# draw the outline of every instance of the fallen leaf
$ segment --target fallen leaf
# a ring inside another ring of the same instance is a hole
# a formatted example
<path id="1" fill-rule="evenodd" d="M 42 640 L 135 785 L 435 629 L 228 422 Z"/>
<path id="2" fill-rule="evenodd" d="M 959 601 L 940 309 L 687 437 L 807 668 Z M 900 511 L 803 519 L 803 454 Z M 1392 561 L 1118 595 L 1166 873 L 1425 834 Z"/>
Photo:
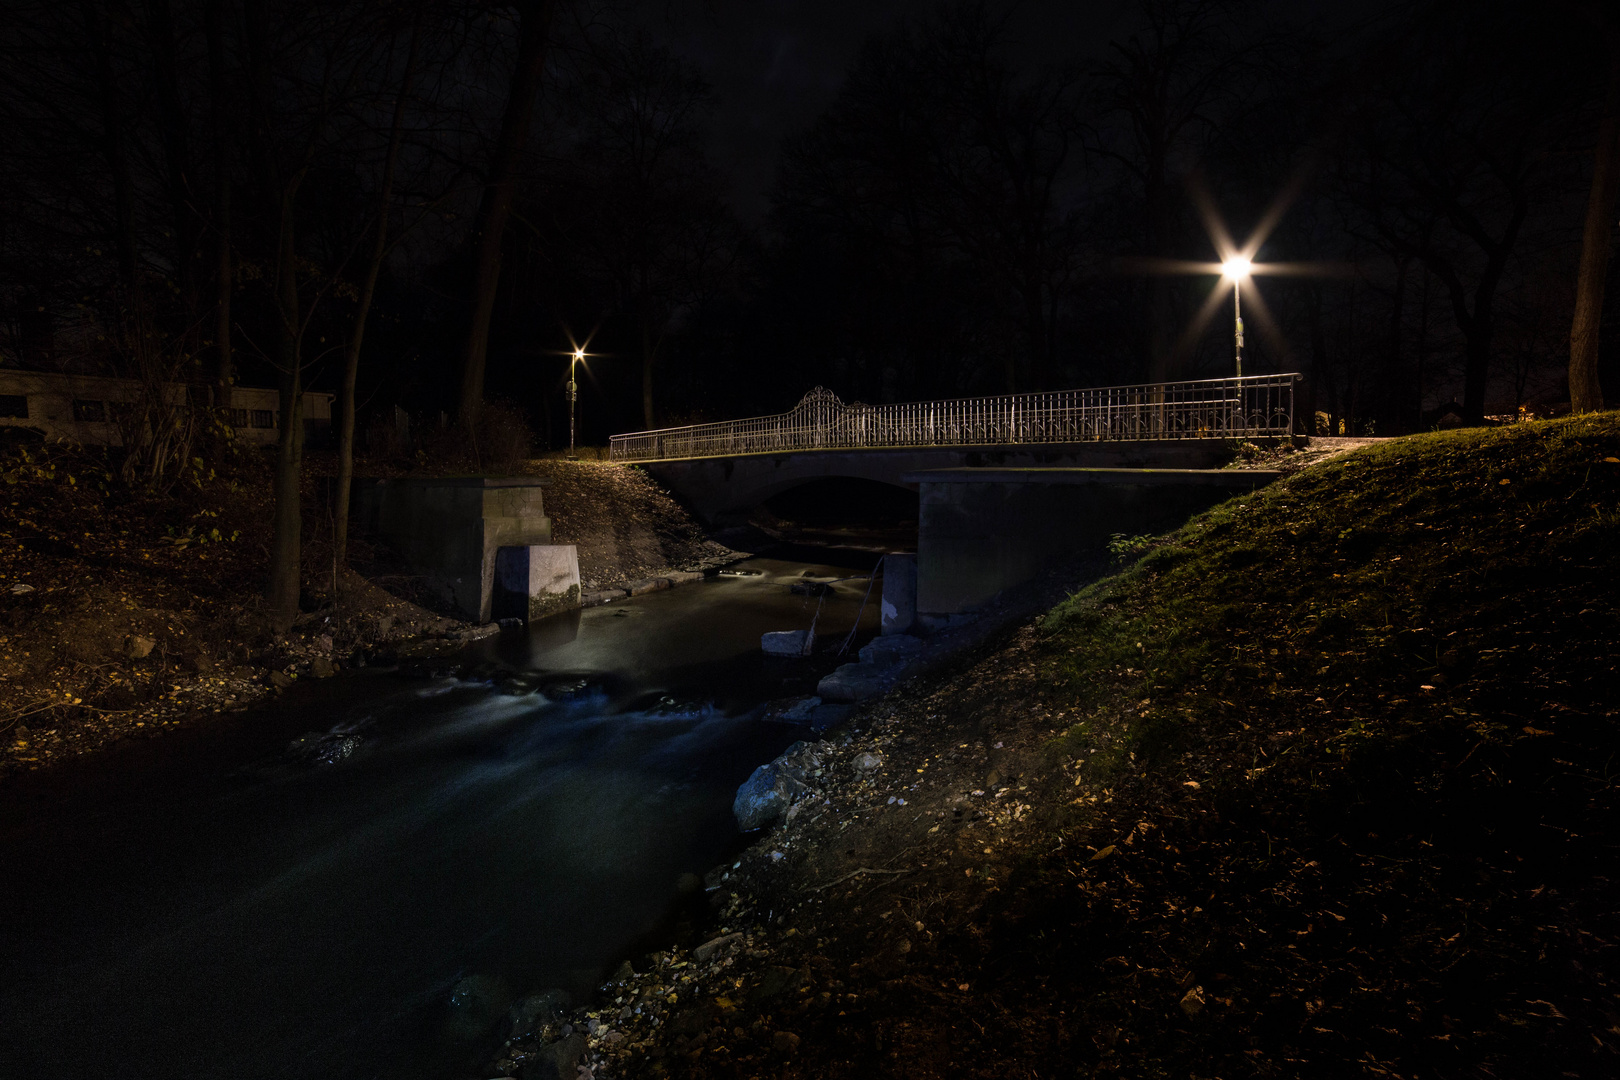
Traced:
<path id="1" fill-rule="evenodd" d="M 1116 850 L 1116 845 L 1108 845 L 1099 850 L 1091 856 L 1089 861 L 1095 862 L 1105 858 L 1113 854 Z"/>

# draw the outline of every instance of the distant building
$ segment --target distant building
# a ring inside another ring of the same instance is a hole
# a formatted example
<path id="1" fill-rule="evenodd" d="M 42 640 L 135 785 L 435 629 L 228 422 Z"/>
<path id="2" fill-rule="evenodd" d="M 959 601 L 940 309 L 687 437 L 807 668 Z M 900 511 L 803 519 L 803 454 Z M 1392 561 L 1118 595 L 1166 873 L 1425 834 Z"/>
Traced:
<path id="1" fill-rule="evenodd" d="M 30 429 L 48 438 L 71 440 L 84 445 L 122 445 L 118 422 L 119 412 L 139 397 L 140 383 L 130 378 L 0 369 L 0 427 Z M 279 394 L 276 389 L 233 387 L 226 419 L 240 441 L 253 444 L 274 444 L 278 438 Z M 304 437 L 306 446 L 321 446 L 330 443 L 332 394 L 307 391 L 303 396 Z M 165 388 L 171 403 L 190 402 L 193 407 L 211 408 L 211 389 L 208 385 L 172 383 Z"/>

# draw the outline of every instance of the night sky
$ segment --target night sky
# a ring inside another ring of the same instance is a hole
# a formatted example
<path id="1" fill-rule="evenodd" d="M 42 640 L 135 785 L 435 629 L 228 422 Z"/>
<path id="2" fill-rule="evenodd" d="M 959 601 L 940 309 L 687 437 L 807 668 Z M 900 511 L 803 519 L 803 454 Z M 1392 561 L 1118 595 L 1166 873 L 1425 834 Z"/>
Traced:
<path id="1" fill-rule="evenodd" d="M 711 119 L 713 161 L 731 176 L 735 210 L 751 224 L 764 218 L 782 140 L 807 128 L 841 88 L 848 66 L 866 41 L 937 7 L 934 0 L 647 0 L 638 16 L 649 32 L 701 69 L 714 86 L 716 102 Z M 1026 0 L 1012 11 L 1016 55 L 1033 64 L 1082 58 L 1104 48 L 1130 6 L 1120 0 L 1084 4 L 1062 0 Z"/>

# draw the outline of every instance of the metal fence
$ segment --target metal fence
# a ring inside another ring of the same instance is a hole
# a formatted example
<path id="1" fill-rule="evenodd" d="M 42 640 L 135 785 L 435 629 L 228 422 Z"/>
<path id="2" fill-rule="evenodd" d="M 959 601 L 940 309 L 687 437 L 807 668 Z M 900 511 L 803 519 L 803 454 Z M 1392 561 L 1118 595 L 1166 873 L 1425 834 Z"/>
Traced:
<path id="1" fill-rule="evenodd" d="M 1075 390 L 886 405 L 844 404 L 832 391 L 815 387 L 789 413 L 611 436 L 610 460 L 629 462 L 837 449 L 1064 444 L 1104 441 L 1193 439 L 1283 436 L 1293 433 L 1295 373 L 1252 377 Z"/>

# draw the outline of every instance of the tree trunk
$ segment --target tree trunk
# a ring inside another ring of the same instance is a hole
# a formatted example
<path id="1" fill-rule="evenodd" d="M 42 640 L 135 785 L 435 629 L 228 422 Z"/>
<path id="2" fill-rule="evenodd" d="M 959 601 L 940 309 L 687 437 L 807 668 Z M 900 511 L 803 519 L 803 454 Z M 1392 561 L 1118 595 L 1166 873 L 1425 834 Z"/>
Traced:
<path id="1" fill-rule="evenodd" d="M 296 619 L 301 583 L 301 471 L 303 442 L 301 360 L 302 323 L 298 285 L 294 209 L 303 169 L 288 174 L 272 145 L 269 114 L 271 96 L 268 15 L 264 0 L 244 0 L 243 25 L 248 67 L 245 83 L 250 116 L 248 128 L 256 172 L 263 187 L 265 210 L 275 230 L 266 238 L 271 268 L 272 361 L 280 371 L 280 424 L 273 487 L 273 526 L 266 600 L 272 630 L 284 634 Z"/>
<path id="2" fill-rule="evenodd" d="M 273 488 L 274 514 L 270 571 L 266 594 L 273 629 L 280 633 L 288 631 L 297 615 L 301 581 L 301 471 L 303 440 L 301 368 L 301 326 L 293 213 L 294 205 L 293 190 L 284 188 L 279 207 L 275 291 L 275 361 L 281 370 L 279 387 L 280 421 Z"/>
<path id="3" fill-rule="evenodd" d="M 644 419 L 644 430 L 654 430 L 654 406 L 653 371 L 656 351 L 651 338 L 648 315 L 643 311 L 640 320 L 641 341 L 643 362 L 642 381 L 642 399 Z"/>
<path id="4" fill-rule="evenodd" d="M 405 69 L 393 111 L 380 192 L 373 247 L 362 284 L 346 355 L 339 401 L 340 406 L 337 475 L 334 514 L 334 570 L 333 593 L 337 594 L 339 587 L 337 576 L 347 564 L 347 548 L 350 494 L 352 485 L 355 424 L 355 398 L 359 359 L 375 287 L 386 252 L 393 183 L 402 131 L 403 113 L 417 57 L 419 13 L 412 23 Z"/>
<path id="5" fill-rule="evenodd" d="M 124 122 L 120 115 L 118 90 L 107 40 L 104 13 L 95 0 L 81 0 L 80 8 L 84 19 L 96 66 L 103 133 L 103 152 L 107 160 L 113 183 L 115 222 L 114 240 L 120 283 L 126 306 L 131 312 L 139 312 L 141 304 L 134 208 L 134 187 L 123 142 Z"/>
<path id="6" fill-rule="evenodd" d="M 186 119 L 178 90 L 177 65 L 172 16 L 168 0 L 148 0 L 148 26 L 151 45 L 153 80 L 161 140 L 165 154 L 166 182 L 174 233 L 174 275 L 183 306 L 184 325 L 181 336 L 186 356 L 194 359 L 197 353 L 199 295 L 196 266 L 201 223 L 193 201 L 191 166 Z"/>
<path id="7" fill-rule="evenodd" d="M 214 237 L 215 241 L 215 281 L 216 287 L 214 336 L 216 353 L 214 406 L 227 409 L 231 403 L 231 387 L 233 380 L 232 327 L 233 276 L 231 258 L 231 199 L 229 139 L 227 131 L 227 113 L 223 27 L 224 0 L 210 0 L 206 10 L 205 28 L 209 50 L 211 126 L 215 157 Z"/>
<path id="8" fill-rule="evenodd" d="M 1516 202 L 1513 214 L 1499 244 L 1489 250 L 1486 265 L 1475 291 L 1473 314 L 1469 324 L 1463 327 L 1466 337 L 1464 403 L 1465 420 L 1471 424 L 1483 424 L 1494 328 L 1494 302 L 1496 292 L 1528 210 L 1528 202 L 1521 191 Z"/>
<path id="9" fill-rule="evenodd" d="M 1598 369 L 1600 334 L 1607 274 L 1611 255 L 1610 240 L 1615 221 L 1617 197 L 1620 193 L 1620 86 L 1620 55 L 1611 60 L 1608 93 L 1598 131 L 1593 179 L 1589 195 L 1578 274 L 1574 314 L 1571 327 L 1568 378 L 1571 409 L 1576 413 L 1599 411 L 1605 407 Z"/>
<path id="10" fill-rule="evenodd" d="M 460 356 L 461 377 L 458 416 L 464 427 L 473 428 L 482 405 L 490 325 L 500 273 L 502 238 L 515 192 L 518 161 L 527 139 L 545 62 L 547 37 L 553 6 L 551 0 L 527 0 L 521 6 L 518 54 L 499 135 L 491 156 L 489 172 L 474 228 L 474 277 L 469 321 Z"/>
<path id="11" fill-rule="evenodd" d="M 1396 276 L 1390 312 L 1387 352 L 1382 370 L 1382 399 L 1377 420 L 1384 430 L 1378 432 L 1385 435 L 1401 433 L 1405 428 L 1400 421 L 1406 396 L 1405 377 L 1407 370 L 1403 364 L 1405 303 L 1407 290 L 1406 281 L 1411 262 L 1410 255 L 1402 254 L 1396 258 Z"/>
<path id="12" fill-rule="evenodd" d="M 1159 276 L 1145 279 L 1145 314 L 1148 321 L 1145 338 L 1147 353 L 1147 382 L 1152 383 L 1168 382 L 1174 377 L 1176 365 L 1175 338 L 1171 332 L 1171 300 L 1169 282 Z M 1144 194 L 1149 257 L 1160 258 L 1168 253 L 1170 231 L 1167 182 L 1165 176 L 1164 152 L 1154 142 L 1145 155 L 1146 180 Z"/>
<path id="13" fill-rule="evenodd" d="M 1038 270 L 1032 270 L 1026 277 L 1023 297 L 1031 357 L 1029 388 L 1037 390 L 1048 388 L 1050 360 L 1050 345 L 1046 330 L 1046 307 L 1043 294 L 1043 283 Z M 1016 393 L 1020 387 L 1009 385 L 1008 393 Z"/>

